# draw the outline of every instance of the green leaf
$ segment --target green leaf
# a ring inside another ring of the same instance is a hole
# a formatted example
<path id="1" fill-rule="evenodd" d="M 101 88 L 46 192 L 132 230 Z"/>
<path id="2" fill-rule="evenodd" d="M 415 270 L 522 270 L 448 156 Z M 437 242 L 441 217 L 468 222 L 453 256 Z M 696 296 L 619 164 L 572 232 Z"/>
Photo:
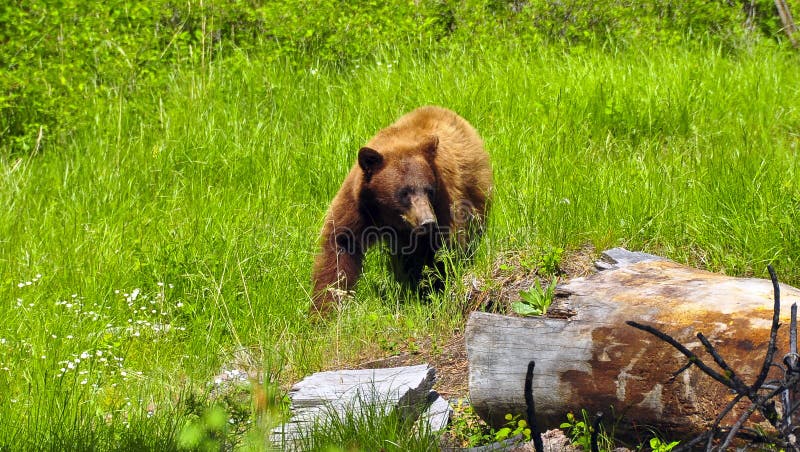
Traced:
<path id="1" fill-rule="evenodd" d="M 542 311 L 538 308 L 522 302 L 514 302 L 511 306 L 512 310 L 516 313 L 523 316 L 532 316 L 541 315 Z"/>
<path id="2" fill-rule="evenodd" d="M 511 428 L 505 427 L 497 431 L 495 435 L 495 440 L 500 441 L 506 439 L 511 432 Z"/>

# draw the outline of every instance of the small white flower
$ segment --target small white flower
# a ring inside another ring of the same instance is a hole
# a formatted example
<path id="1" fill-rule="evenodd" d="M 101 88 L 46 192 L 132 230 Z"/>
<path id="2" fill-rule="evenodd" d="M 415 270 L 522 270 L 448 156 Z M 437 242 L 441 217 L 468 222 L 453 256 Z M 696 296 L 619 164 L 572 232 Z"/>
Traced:
<path id="1" fill-rule="evenodd" d="M 178 302 L 176 305 L 177 308 L 181 308 L 185 305 L 181 302 Z"/>
<path id="2" fill-rule="evenodd" d="M 4 338 L 0 338 L 0 344 L 4 344 L 6 343 L 6 339 Z"/>
<path id="3" fill-rule="evenodd" d="M 25 287 L 25 284 L 21 282 L 17 284 L 18 289 L 19 288 L 21 288 Z"/>
<path id="4" fill-rule="evenodd" d="M 86 352 L 85 351 L 81 353 L 80 358 L 85 360 L 86 359 L 87 359 L 91 356 Z"/>
<path id="5" fill-rule="evenodd" d="M 140 289 L 136 288 L 135 288 L 131 294 L 131 296 L 132 300 L 136 300 L 140 292 Z"/>
<path id="6" fill-rule="evenodd" d="M 67 362 L 67 368 L 70 369 L 74 369 L 75 367 L 75 363 L 74 363 L 70 361 L 71 362 Z"/>
<path id="7" fill-rule="evenodd" d="M 127 372 L 123 371 L 121 371 L 120 374 L 121 376 L 125 377 L 127 376 Z"/>
<path id="8" fill-rule="evenodd" d="M 81 381 L 80 384 L 82 385 L 86 385 L 88 382 L 89 381 L 85 379 Z"/>
<path id="9" fill-rule="evenodd" d="M 168 286 L 170 289 L 174 288 L 174 286 L 171 282 Z"/>
<path id="10" fill-rule="evenodd" d="M 67 334 L 66 339 L 73 339 L 73 336 L 72 335 L 68 335 Z"/>
<path id="11" fill-rule="evenodd" d="M 162 282 L 157 282 L 157 286 L 162 287 L 164 286 L 164 283 Z"/>
<path id="12" fill-rule="evenodd" d="M 103 352 L 101 350 L 97 350 L 95 353 L 98 357 L 103 355 Z"/>
<path id="13" fill-rule="evenodd" d="M 32 281 L 27 281 L 26 280 L 25 285 L 28 286 L 32 285 Z"/>
<path id="14" fill-rule="evenodd" d="M 35 277 L 36 280 L 41 279 L 42 275 L 37 273 Z"/>
<path id="15" fill-rule="evenodd" d="M 79 296 L 76 294 L 72 294 L 71 296 L 72 298 L 76 298 Z"/>

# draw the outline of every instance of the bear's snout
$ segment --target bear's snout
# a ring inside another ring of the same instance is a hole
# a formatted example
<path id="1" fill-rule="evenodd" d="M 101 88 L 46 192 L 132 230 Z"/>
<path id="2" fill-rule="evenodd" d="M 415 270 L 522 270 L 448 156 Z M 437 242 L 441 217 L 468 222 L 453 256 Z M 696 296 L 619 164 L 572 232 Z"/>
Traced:
<path id="1" fill-rule="evenodd" d="M 437 220 L 430 202 L 426 196 L 412 196 L 411 200 L 411 204 L 407 214 L 403 216 L 404 219 L 415 233 L 420 234 L 432 233 L 437 224 Z"/>

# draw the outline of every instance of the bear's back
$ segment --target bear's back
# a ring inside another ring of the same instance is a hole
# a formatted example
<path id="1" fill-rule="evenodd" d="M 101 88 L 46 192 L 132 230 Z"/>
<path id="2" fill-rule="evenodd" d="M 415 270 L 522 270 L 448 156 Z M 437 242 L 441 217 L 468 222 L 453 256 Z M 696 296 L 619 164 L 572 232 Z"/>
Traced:
<path id="1" fill-rule="evenodd" d="M 469 182 L 484 186 L 491 183 L 491 173 L 489 157 L 484 149 L 482 140 L 475 129 L 463 118 L 451 110 L 436 106 L 424 106 L 404 115 L 393 124 L 379 132 L 367 145 L 383 152 L 389 152 L 393 149 L 416 143 L 428 136 L 434 135 L 438 137 L 439 143 L 437 151 L 436 163 L 446 172 L 456 171 L 465 176 L 475 173 L 481 177 Z"/>

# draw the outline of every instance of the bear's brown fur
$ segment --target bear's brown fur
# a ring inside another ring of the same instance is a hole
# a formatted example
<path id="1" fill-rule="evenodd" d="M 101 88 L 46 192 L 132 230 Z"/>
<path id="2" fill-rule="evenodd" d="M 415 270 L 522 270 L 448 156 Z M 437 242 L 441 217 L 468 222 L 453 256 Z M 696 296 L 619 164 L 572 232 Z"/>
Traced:
<path id="1" fill-rule="evenodd" d="M 483 227 L 492 185 L 492 172 L 488 154 L 484 150 L 481 138 L 469 123 L 452 111 L 437 106 L 427 106 L 406 114 L 392 125 L 382 130 L 359 150 L 357 163 L 353 166 L 333 200 L 326 215 L 321 235 L 321 250 L 316 258 L 313 273 L 313 309 L 323 314 L 334 307 L 340 293 L 351 290 L 361 274 L 363 257 L 368 247 L 379 241 L 388 242 L 397 277 L 411 283 L 419 283 L 424 267 L 434 265 L 434 254 L 445 242 L 465 247 Z"/>

